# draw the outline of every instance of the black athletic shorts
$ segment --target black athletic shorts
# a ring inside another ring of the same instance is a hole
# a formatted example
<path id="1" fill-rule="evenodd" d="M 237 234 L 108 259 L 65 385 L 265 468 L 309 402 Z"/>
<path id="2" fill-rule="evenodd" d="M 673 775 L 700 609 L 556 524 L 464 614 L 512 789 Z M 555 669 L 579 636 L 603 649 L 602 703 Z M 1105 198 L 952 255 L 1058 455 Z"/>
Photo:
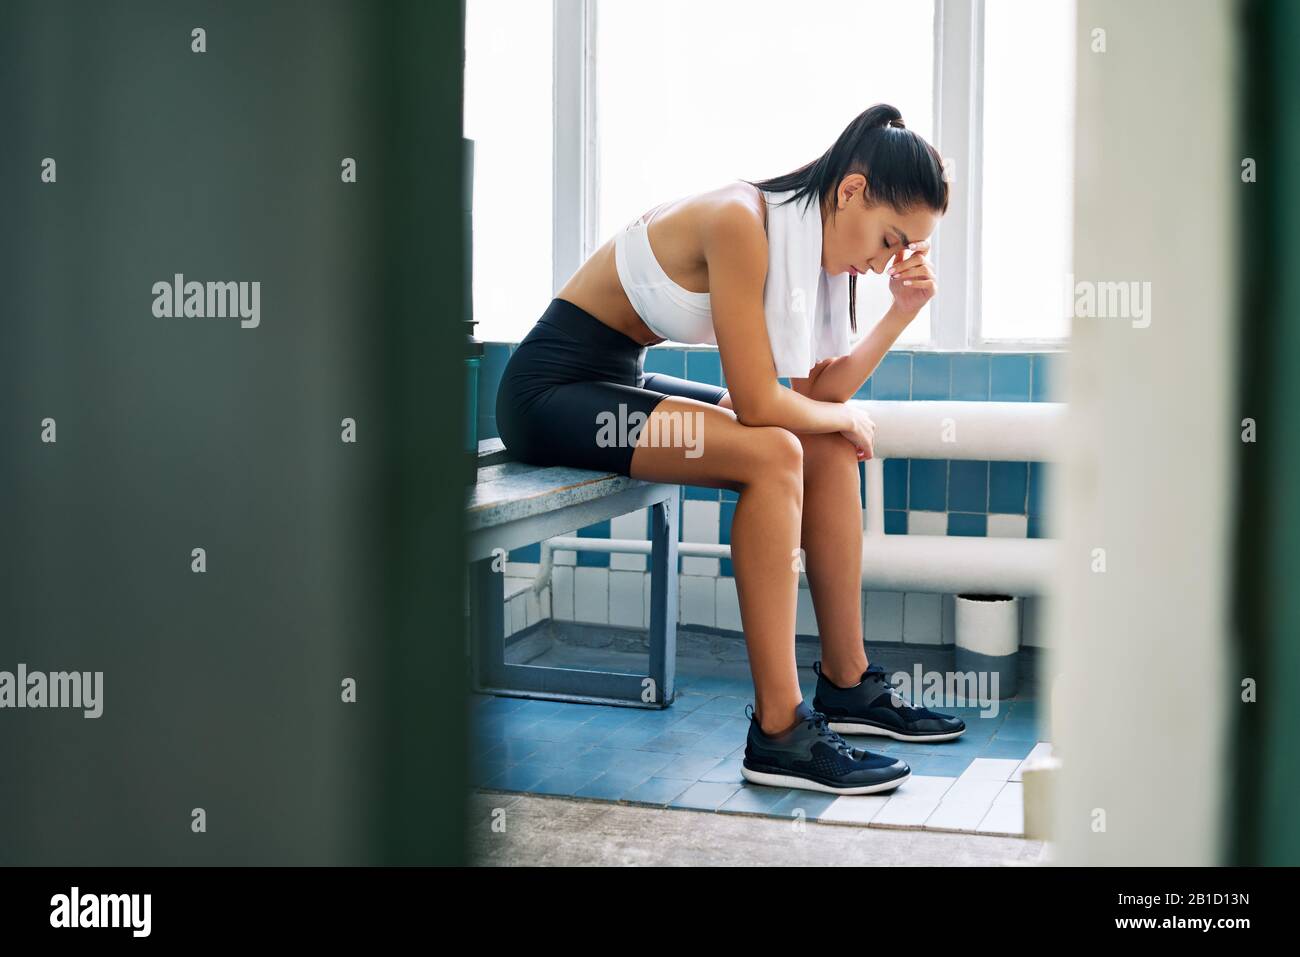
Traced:
<path id="1" fill-rule="evenodd" d="M 643 423 L 661 400 L 672 394 L 716 405 L 728 391 L 721 387 L 643 371 L 646 347 L 603 323 L 589 313 L 564 299 L 555 298 L 507 361 L 496 397 L 496 419 L 501 439 L 515 459 L 543 466 L 563 465 L 628 475 L 638 429 L 617 433 L 612 443 L 610 425 L 627 422 L 634 411 L 642 414 L 630 421 Z"/>

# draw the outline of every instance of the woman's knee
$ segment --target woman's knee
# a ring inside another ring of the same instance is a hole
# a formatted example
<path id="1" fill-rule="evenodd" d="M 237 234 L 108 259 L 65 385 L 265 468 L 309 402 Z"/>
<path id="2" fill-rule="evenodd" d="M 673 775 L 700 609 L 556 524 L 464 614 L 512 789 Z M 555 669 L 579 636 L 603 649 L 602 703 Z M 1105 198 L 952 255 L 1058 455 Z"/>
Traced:
<path id="1" fill-rule="evenodd" d="M 804 449 L 797 436 L 785 428 L 774 426 L 762 426 L 752 428 L 752 436 L 747 436 L 747 447 L 751 450 L 748 481 L 775 481 L 787 483 L 801 487 L 804 467 Z"/>

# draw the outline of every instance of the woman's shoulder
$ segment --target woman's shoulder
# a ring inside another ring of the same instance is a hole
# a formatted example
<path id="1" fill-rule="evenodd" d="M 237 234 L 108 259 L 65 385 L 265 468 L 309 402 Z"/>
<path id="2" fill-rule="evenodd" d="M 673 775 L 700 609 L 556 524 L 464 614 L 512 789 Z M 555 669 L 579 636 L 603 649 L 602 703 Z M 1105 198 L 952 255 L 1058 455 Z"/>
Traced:
<path id="1" fill-rule="evenodd" d="M 761 191 L 746 181 L 735 181 L 697 196 L 699 221 L 707 246 L 719 242 L 738 243 L 753 248 L 759 245 L 766 248 L 766 201 Z"/>
<path id="2" fill-rule="evenodd" d="M 744 181 L 737 181 L 699 195 L 699 238 L 704 260 L 711 266 L 720 266 L 731 271 L 739 270 L 761 281 L 766 271 L 768 252 L 765 199 L 757 188 Z"/>
<path id="3" fill-rule="evenodd" d="M 726 184 L 706 195 L 710 196 L 713 216 L 717 219 L 724 221 L 733 228 L 756 227 L 765 234 L 767 210 L 766 198 L 761 190 L 747 181 L 738 180 Z"/>

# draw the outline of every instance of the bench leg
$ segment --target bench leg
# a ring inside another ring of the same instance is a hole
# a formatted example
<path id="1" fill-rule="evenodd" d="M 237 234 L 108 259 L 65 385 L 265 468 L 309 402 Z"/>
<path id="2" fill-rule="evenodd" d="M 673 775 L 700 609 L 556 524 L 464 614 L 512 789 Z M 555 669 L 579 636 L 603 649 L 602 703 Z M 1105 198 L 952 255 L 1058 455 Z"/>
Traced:
<path id="1" fill-rule="evenodd" d="M 470 568 L 471 637 L 475 691 L 486 693 L 552 700 L 662 708 L 673 702 L 678 604 L 677 548 L 680 492 L 676 487 L 668 498 L 650 507 L 652 551 L 650 557 L 651 593 L 648 676 L 532 665 L 511 664 L 505 661 L 504 615 L 504 573 L 492 569 L 493 558 L 472 562 Z"/>
<path id="2" fill-rule="evenodd" d="M 505 656 L 504 633 L 504 573 L 495 571 L 492 566 L 497 559 L 489 558 L 470 563 L 469 575 L 471 620 L 470 624 L 475 684 L 479 688 L 502 684 Z"/>
<path id="3" fill-rule="evenodd" d="M 648 632 L 650 676 L 653 682 L 654 701 L 663 705 L 671 703 L 675 695 L 674 686 L 677 620 L 678 616 L 678 555 L 679 491 L 671 497 L 651 507 L 652 549 L 650 558 L 651 590 L 650 624 Z"/>

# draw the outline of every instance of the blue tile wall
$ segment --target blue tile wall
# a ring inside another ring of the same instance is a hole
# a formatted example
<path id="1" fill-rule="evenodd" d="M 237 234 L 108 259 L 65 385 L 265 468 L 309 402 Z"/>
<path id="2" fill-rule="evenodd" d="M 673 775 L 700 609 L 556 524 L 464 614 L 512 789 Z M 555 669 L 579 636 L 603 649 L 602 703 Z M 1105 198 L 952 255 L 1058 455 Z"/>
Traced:
<path id="1" fill-rule="evenodd" d="M 686 353 L 686 378 L 695 381 L 721 386 L 725 386 L 719 355 L 716 350 L 691 350 Z"/>
<path id="2" fill-rule="evenodd" d="M 916 400 L 946 400 L 950 398 L 951 357 L 945 353 L 924 353 L 913 356 L 911 391 L 910 398 Z"/>
<path id="3" fill-rule="evenodd" d="M 483 357 L 480 363 L 478 395 L 478 433 L 479 439 L 493 438 L 498 436 L 495 414 L 495 404 L 497 387 L 512 347 L 502 343 L 486 343 Z"/>
<path id="4" fill-rule="evenodd" d="M 948 511 L 948 532 L 954 535 L 987 535 L 987 514 L 1026 515 L 1030 537 L 1041 537 L 1050 466 L 1042 463 L 889 459 L 885 463 L 885 528 L 887 534 L 906 534 L 908 510 Z M 1017 354 L 912 352 L 895 350 L 889 353 L 855 397 L 882 400 L 1061 401 L 1060 382 L 1064 353 Z M 725 386 L 717 350 L 658 346 L 647 350 L 644 370 Z M 480 371 L 478 423 L 481 438 L 496 436 L 495 395 L 502 371 L 514 345 L 506 343 L 487 343 Z M 737 494 L 730 491 L 686 486 L 685 499 L 720 502 L 720 541 L 728 543 Z M 579 552 L 578 565 L 608 567 L 608 554 Z M 536 545 L 511 551 L 512 561 L 538 561 L 539 551 Z M 609 536 L 609 522 L 578 531 L 583 536 Z M 722 575 L 732 574 L 730 561 L 721 562 Z M 860 490 L 865 497 L 865 469 L 860 470 Z"/>
<path id="5" fill-rule="evenodd" d="M 1026 355 L 995 355 L 990 358 L 991 376 L 991 391 L 990 396 L 993 401 L 1029 401 L 1031 396 L 1030 381 L 1031 358 Z"/>
<path id="6" fill-rule="evenodd" d="M 1045 487 L 1052 466 L 1048 463 L 1030 462 L 1029 466 L 1028 515 L 1041 515 L 1046 504 Z"/>
<path id="7" fill-rule="evenodd" d="M 987 512 L 989 474 L 989 461 L 953 460 L 949 463 L 948 478 L 948 509 L 954 511 L 983 513 Z"/>
<path id="8" fill-rule="evenodd" d="M 1046 505 L 1046 486 L 1050 479 L 1052 467 L 1049 463 L 1031 462 L 1029 466 L 1028 503 L 1028 536 L 1035 538 L 1045 537 L 1043 518 L 1043 512 Z"/>
<path id="9" fill-rule="evenodd" d="M 948 460 L 918 460 L 910 460 L 908 488 L 908 509 L 913 510 L 936 511 L 947 511 Z"/>
<path id="10" fill-rule="evenodd" d="M 910 353 L 898 353 L 892 352 L 886 355 L 872 376 L 872 398 L 878 400 L 905 400 L 910 398 L 912 365 L 912 357 Z"/>
<path id="11" fill-rule="evenodd" d="M 1026 502 L 1028 483 L 1028 463 L 994 461 L 990 463 L 989 486 L 989 513 L 1026 514 Z"/>
<path id="12" fill-rule="evenodd" d="M 986 354 L 954 354 L 951 358 L 951 399 L 965 401 L 986 401 L 989 397 L 990 356 Z"/>
<path id="13" fill-rule="evenodd" d="M 583 551 L 576 553 L 578 567 L 609 567 L 609 553 Z M 611 538 L 611 523 L 607 520 L 577 530 L 578 537 L 591 538 Z"/>
<path id="14" fill-rule="evenodd" d="M 909 463 L 907 459 L 886 459 L 884 463 L 884 506 L 886 510 L 895 509 L 904 510 L 908 508 L 908 502 L 907 498 Z"/>
<path id="15" fill-rule="evenodd" d="M 540 562 L 540 544 L 532 544 L 511 550 L 508 555 L 508 560 L 512 562 L 517 562 L 536 563 Z"/>
<path id="16" fill-rule="evenodd" d="M 949 511 L 948 517 L 947 535 L 952 536 L 967 536 L 982 537 L 987 535 L 987 515 L 953 511 Z"/>
<path id="17" fill-rule="evenodd" d="M 679 378 L 686 378 L 686 360 L 685 353 L 681 350 L 656 347 L 647 349 L 643 365 L 644 371 L 648 373 L 657 373 L 670 375 Z"/>
<path id="18" fill-rule="evenodd" d="M 706 487 L 684 486 L 684 498 L 690 500 L 715 501 L 719 501 L 720 497 L 720 490 Z"/>
<path id="19" fill-rule="evenodd" d="M 1031 401 L 1062 401 L 1064 397 L 1059 394 L 1059 367 L 1063 357 L 1059 354 L 1044 353 L 1034 355 L 1031 370 Z"/>

